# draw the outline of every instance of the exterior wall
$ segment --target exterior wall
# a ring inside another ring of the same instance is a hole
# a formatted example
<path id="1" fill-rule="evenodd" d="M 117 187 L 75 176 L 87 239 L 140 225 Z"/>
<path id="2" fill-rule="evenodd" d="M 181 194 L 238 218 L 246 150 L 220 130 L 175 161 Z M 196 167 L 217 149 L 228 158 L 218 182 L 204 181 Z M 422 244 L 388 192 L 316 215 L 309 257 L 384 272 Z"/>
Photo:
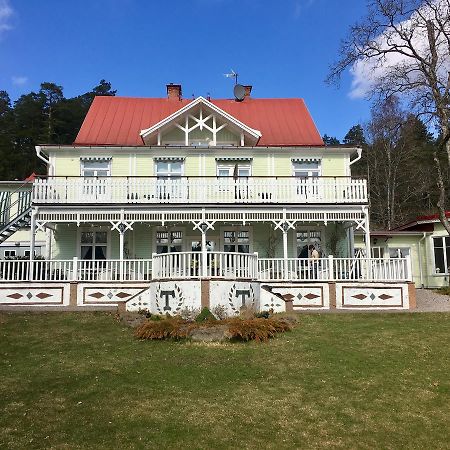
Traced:
<path id="1" fill-rule="evenodd" d="M 94 149 L 71 149 L 49 152 L 53 163 L 55 176 L 80 176 L 80 157 L 86 156 L 101 155 L 112 157 L 111 168 L 111 176 L 154 176 L 154 158 L 164 156 L 175 156 L 186 157 L 184 175 L 189 176 L 216 176 L 216 157 L 240 157 L 244 156 L 252 159 L 252 176 L 292 176 L 292 158 L 317 158 L 322 160 L 322 176 L 345 176 L 350 174 L 348 164 L 350 155 L 345 153 L 333 154 L 321 148 L 314 149 L 290 148 L 281 149 L 263 148 L 245 148 L 237 147 L 223 148 L 207 147 L 203 149 L 154 147 L 125 149 L 113 147 L 96 151 Z M 223 142 L 228 142 L 227 139 L 234 139 L 233 134 L 228 131 L 222 130 L 224 134 L 217 137 Z M 166 137 L 176 137 L 177 131 L 171 131 Z"/>
<path id="2" fill-rule="evenodd" d="M 0 258 L 4 258 L 5 254 L 5 251 L 9 251 L 12 250 L 16 251 L 16 256 L 24 256 L 25 252 L 29 250 L 30 242 L 30 228 L 24 228 L 16 232 L 2 243 L 0 245 Z M 46 234 L 41 231 L 37 231 L 35 239 L 35 251 L 36 255 L 41 256 L 39 255 L 46 256 Z"/>
<path id="3" fill-rule="evenodd" d="M 68 260 L 78 255 L 78 250 L 77 246 L 78 238 L 78 234 L 77 226 L 73 224 L 67 225 L 63 224 L 61 225 L 57 225 L 56 230 L 53 237 L 54 243 L 52 247 L 52 259 L 64 260 Z"/>

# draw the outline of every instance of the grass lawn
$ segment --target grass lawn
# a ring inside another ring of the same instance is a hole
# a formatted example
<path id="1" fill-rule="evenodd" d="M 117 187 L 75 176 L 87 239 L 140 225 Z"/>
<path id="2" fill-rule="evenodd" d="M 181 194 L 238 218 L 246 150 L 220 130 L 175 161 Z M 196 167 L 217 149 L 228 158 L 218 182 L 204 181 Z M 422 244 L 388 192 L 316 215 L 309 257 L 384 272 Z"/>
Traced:
<path id="1" fill-rule="evenodd" d="M 418 448 L 435 449 L 450 448 L 450 314 L 321 314 L 301 315 L 299 327 L 267 343 L 213 345 L 172 342 L 139 342 L 134 339 L 131 330 L 116 322 L 112 314 L 100 313 L 76 313 L 14 314 L 0 313 L 0 449 L 54 448 L 61 449 L 190 448 L 194 449 L 247 448 L 342 448 L 383 449 Z"/>

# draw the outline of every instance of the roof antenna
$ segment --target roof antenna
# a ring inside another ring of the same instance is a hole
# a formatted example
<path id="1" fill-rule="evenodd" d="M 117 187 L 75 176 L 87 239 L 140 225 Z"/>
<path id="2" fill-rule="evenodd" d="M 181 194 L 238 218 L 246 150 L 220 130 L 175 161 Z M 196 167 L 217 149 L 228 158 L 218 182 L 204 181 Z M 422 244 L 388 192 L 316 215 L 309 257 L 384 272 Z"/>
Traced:
<path id="1" fill-rule="evenodd" d="M 235 80 L 235 86 L 238 82 L 238 73 L 236 73 L 232 68 L 230 73 L 228 73 L 224 74 L 225 77 L 230 78 L 234 78 Z"/>
<path id="2" fill-rule="evenodd" d="M 235 84 L 233 92 L 234 92 L 234 96 L 236 101 L 241 102 L 244 100 L 246 91 L 243 85 L 238 84 L 238 73 L 236 73 L 232 68 L 230 73 L 224 74 L 225 77 L 230 78 L 234 78 L 235 80 Z"/>

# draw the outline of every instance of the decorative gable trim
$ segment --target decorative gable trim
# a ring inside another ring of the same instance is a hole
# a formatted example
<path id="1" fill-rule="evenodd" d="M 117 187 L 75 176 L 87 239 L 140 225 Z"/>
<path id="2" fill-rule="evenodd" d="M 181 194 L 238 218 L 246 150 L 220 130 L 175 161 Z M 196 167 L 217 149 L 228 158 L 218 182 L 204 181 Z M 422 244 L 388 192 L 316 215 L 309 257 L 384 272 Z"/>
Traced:
<path id="1" fill-rule="evenodd" d="M 79 158 L 82 161 L 101 162 L 111 161 L 113 157 L 109 156 L 83 156 Z"/>
<path id="2" fill-rule="evenodd" d="M 320 158 L 312 157 L 303 157 L 301 158 L 293 158 L 290 160 L 294 163 L 311 162 L 315 162 L 320 163 L 321 161 L 321 159 Z"/>
<path id="3" fill-rule="evenodd" d="M 140 135 L 145 144 L 146 143 L 146 139 L 155 133 L 159 132 L 160 130 L 184 115 L 197 106 L 201 104 L 212 110 L 224 120 L 232 124 L 241 130 L 241 132 L 252 138 L 252 143 L 254 146 L 258 142 L 262 135 L 260 131 L 252 128 L 237 119 L 201 96 L 196 99 L 174 113 L 157 123 L 147 129 L 141 130 Z M 174 125 L 184 130 L 179 124 L 175 123 Z"/>
<path id="4" fill-rule="evenodd" d="M 254 159 L 251 157 L 215 157 L 216 161 L 251 161 Z"/>

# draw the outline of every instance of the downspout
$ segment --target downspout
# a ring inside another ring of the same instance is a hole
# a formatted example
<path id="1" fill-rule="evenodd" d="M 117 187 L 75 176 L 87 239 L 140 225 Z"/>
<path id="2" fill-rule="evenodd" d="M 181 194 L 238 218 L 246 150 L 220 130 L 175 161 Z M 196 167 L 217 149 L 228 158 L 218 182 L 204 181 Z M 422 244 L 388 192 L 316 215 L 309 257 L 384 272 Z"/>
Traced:
<path id="1" fill-rule="evenodd" d="M 35 149 L 37 157 L 47 164 L 47 174 L 50 174 L 50 169 L 51 165 L 50 160 L 46 158 L 44 154 L 42 152 L 41 146 L 37 145 L 36 147 L 35 145 Z"/>
<path id="2" fill-rule="evenodd" d="M 422 252 L 421 250 L 422 246 L 422 242 L 426 237 L 427 233 L 425 232 L 423 232 L 423 237 L 419 240 L 418 245 L 419 266 L 421 288 L 424 288 L 423 277 L 423 271 L 422 256 Z"/>
<path id="3" fill-rule="evenodd" d="M 350 161 L 349 166 L 353 165 L 353 164 L 361 159 L 362 155 L 362 148 L 358 147 L 359 148 L 356 148 L 358 155 L 353 161 Z"/>

